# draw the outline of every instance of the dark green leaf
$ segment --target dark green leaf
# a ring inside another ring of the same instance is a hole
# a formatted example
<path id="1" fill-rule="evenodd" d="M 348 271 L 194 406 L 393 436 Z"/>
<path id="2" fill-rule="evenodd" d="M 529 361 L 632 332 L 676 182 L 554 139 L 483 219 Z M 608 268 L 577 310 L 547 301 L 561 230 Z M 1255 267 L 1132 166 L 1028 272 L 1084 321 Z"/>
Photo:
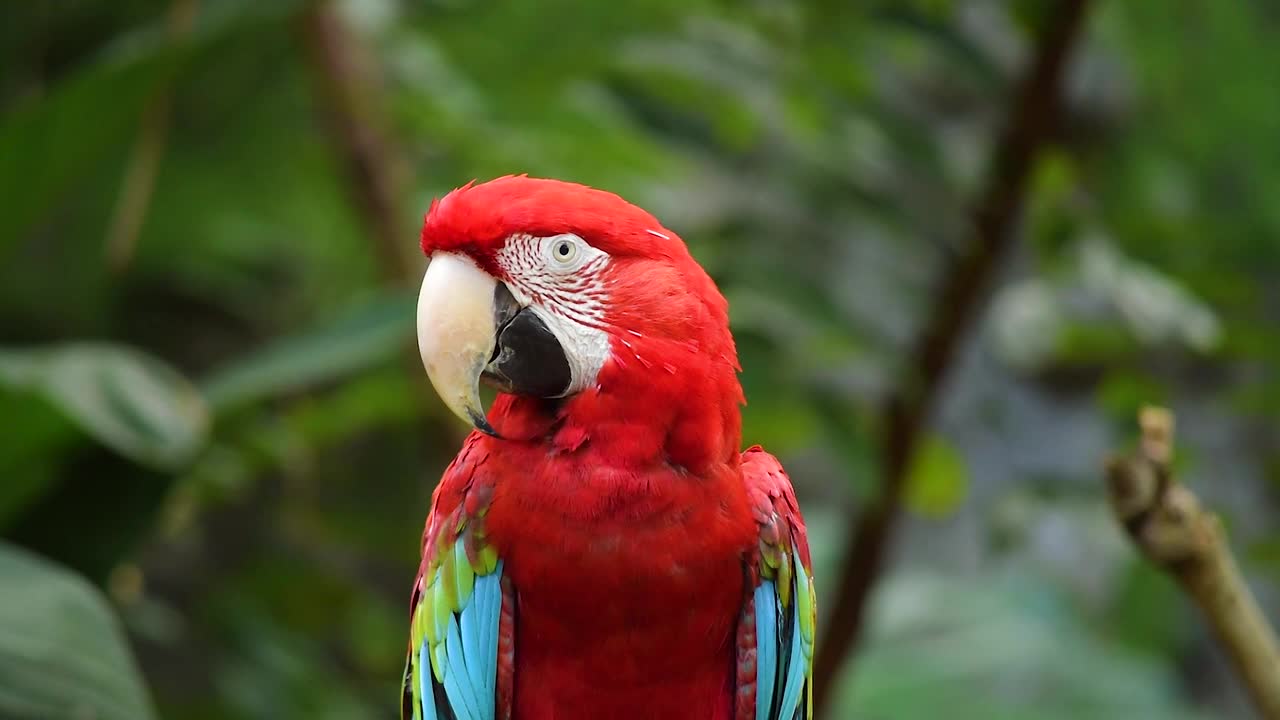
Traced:
<path id="1" fill-rule="evenodd" d="M 148 354 L 116 344 L 100 343 L 77 343 L 37 349 L 0 348 L 0 383 L 12 389 L 40 394 L 89 434 L 123 455 L 151 466 L 170 468 L 183 464 L 200 448 L 205 438 L 208 422 L 207 408 L 198 390 L 170 366 Z"/>
<path id="2" fill-rule="evenodd" d="M 934 434 L 925 438 L 912 463 L 907 482 L 906 505 L 909 510 L 926 517 L 939 517 L 948 515 L 956 510 L 966 495 L 969 483 L 966 467 L 960 453 L 949 443 Z"/>
<path id="3" fill-rule="evenodd" d="M 84 174 L 110 150 L 130 141 L 141 109 L 158 85 L 173 68 L 178 55 L 160 45 L 116 53 L 79 71 L 38 103 L 33 103 L 10 116 L 0 127 L 0 192 L 5 199 L 7 221 L 0 224 L 0 249 L 4 248 L 46 212 L 75 178 Z"/>
<path id="4" fill-rule="evenodd" d="M 253 401 L 294 391 L 353 372 L 390 357 L 411 337 L 414 330 L 414 297 L 402 294 L 389 294 L 380 296 L 353 310 L 337 321 L 290 338 L 283 339 L 216 373 L 204 382 L 203 386 L 212 406 L 219 411 L 247 404 Z"/>
<path id="5" fill-rule="evenodd" d="M 0 603 L 0 716 L 16 720 L 42 720 L 50 718 L 109 720 L 149 720 L 155 713 L 115 616 L 105 598 L 83 579 L 20 548 L 0 541 L 0 587 L 4 587 L 4 601 Z"/>

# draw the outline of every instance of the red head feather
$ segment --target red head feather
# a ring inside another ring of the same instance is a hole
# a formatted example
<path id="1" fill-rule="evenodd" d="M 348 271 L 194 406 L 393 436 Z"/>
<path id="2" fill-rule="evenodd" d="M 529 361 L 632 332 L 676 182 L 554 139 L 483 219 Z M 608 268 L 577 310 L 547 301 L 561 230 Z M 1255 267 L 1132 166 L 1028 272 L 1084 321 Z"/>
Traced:
<path id="1" fill-rule="evenodd" d="M 511 235 L 543 237 L 571 233 L 609 254 L 607 320 L 614 358 L 601 370 L 597 386 L 559 405 L 556 415 L 557 443 L 575 447 L 592 434 L 598 447 L 605 437 L 614 438 L 614 452 L 639 459 L 661 454 L 690 468 L 706 462 L 736 462 L 740 428 L 738 407 L 743 398 L 736 377 L 737 359 L 728 325 L 727 303 L 705 271 L 694 261 L 683 241 L 649 213 L 614 194 L 575 183 L 507 175 L 488 182 L 460 187 L 432 204 L 424 220 L 420 243 L 427 256 L 439 251 L 466 253 L 487 271 L 501 278 L 494 256 Z M 507 438 L 545 433 L 544 402 L 501 395 L 489 417 Z M 613 434 L 608 430 L 621 424 L 627 431 Z"/>
<path id="2" fill-rule="evenodd" d="M 514 234 L 547 236 L 571 232 L 615 257 L 642 255 L 670 255 L 673 249 L 684 255 L 684 246 L 649 213 L 612 193 L 575 183 L 519 175 L 502 177 L 480 184 L 470 183 L 433 202 L 425 218 L 421 234 L 421 248 L 428 256 L 437 250 L 466 252 L 481 260 L 501 247 L 504 240 Z"/>

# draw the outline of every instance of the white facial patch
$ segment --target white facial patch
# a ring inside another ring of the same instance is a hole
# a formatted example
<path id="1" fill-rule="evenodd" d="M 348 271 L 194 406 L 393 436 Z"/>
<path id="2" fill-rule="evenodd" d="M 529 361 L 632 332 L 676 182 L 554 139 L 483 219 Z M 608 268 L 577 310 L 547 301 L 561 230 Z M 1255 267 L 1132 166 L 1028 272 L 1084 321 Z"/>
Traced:
<path id="1" fill-rule="evenodd" d="M 572 373 L 572 380 L 564 395 L 573 394 L 594 385 L 598 374 L 610 354 L 610 341 L 606 329 L 604 305 L 606 294 L 603 272 L 610 261 L 610 256 L 572 233 L 545 237 L 521 235 L 509 237 L 495 259 L 505 272 L 508 289 L 520 304 L 531 308 L 555 336 L 564 351 Z"/>

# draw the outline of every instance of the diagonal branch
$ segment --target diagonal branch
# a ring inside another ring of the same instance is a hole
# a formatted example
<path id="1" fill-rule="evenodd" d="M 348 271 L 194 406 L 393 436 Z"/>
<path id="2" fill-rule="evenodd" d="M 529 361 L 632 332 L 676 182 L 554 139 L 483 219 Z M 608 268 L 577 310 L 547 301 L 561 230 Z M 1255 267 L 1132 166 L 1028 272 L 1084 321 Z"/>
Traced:
<path id="1" fill-rule="evenodd" d="M 174 88 L 173 78 L 167 78 L 147 103 L 140 120 L 139 133 L 127 165 L 106 240 L 106 250 L 108 265 L 112 271 L 124 271 L 132 261 L 140 234 L 150 206 L 156 179 L 168 139 Z M 171 42 L 180 43 L 190 32 L 199 9 L 199 0 L 173 0 L 168 12 L 166 31 Z"/>
<path id="2" fill-rule="evenodd" d="M 815 671 L 815 704 L 825 709 L 843 661 L 858 644 L 871 588 L 881 572 L 885 555 L 900 517 L 908 467 L 957 351 L 981 310 L 989 284 L 1011 248 L 1034 160 L 1053 132 L 1060 108 L 1062 81 L 1070 49 L 1082 28 L 1088 0 L 1060 0 L 1047 16 L 1047 22 L 1037 46 L 1035 58 L 1013 101 L 1004 129 L 995 146 L 987 186 L 972 210 L 972 235 L 965 250 L 956 255 L 946 266 L 926 324 L 910 354 L 911 366 L 883 407 L 881 494 L 859 514 L 834 591 L 833 611 L 819 645 Z"/>
<path id="3" fill-rule="evenodd" d="M 384 282 L 402 288 L 413 288 L 420 279 L 424 261 L 420 255 L 412 228 L 407 227 L 401 193 L 405 184 L 403 165 L 378 111 L 381 106 L 378 91 L 381 84 L 377 64 L 361 39 L 346 23 L 332 0 L 311 0 L 303 14 L 301 27 L 317 86 L 318 107 L 330 126 L 334 144 L 342 164 L 342 177 L 375 252 Z M 415 343 L 404 347 L 403 363 L 424 398 L 435 398 L 423 372 Z M 433 411 L 427 420 L 436 432 L 460 441 L 457 424 L 447 414 L 438 412 L 443 406 L 436 400 L 426 400 Z"/>
<path id="4" fill-rule="evenodd" d="M 1280 720 L 1280 654 L 1275 633 L 1259 608 L 1234 559 L 1218 517 L 1201 506 L 1197 497 L 1173 478 L 1171 468 L 1174 418 L 1171 412 L 1158 408 L 1144 408 L 1139 417 L 1143 439 L 1137 452 L 1128 457 L 1111 457 L 1106 468 L 1109 500 L 1117 520 L 1150 562 L 1174 578 L 1201 610 L 1247 688 L 1262 717 L 1272 720 Z"/>
<path id="5" fill-rule="evenodd" d="M 318 86 L 321 109 L 329 125 L 345 171 L 348 189 L 376 251 L 384 278 L 393 284 L 410 287 L 417 281 L 420 269 L 408 253 L 416 246 L 402 210 L 402 170 L 398 157 L 378 115 L 377 89 L 380 84 L 376 64 L 360 40 L 347 25 L 332 2 L 316 0 L 306 8 L 303 18 L 303 33 Z"/>

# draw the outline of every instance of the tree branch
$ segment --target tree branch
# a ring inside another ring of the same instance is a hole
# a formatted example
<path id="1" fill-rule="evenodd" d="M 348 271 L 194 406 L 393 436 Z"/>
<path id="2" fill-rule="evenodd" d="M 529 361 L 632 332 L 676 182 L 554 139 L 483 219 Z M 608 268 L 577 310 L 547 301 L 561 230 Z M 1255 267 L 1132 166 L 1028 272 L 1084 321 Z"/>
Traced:
<path id="1" fill-rule="evenodd" d="M 1226 649 L 1263 718 L 1280 720 L 1280 654 L 1275 635 L 1252 595 L 1232 555 L 1219 519 L 1201 506 L 1197 497 L 1172 477 L 1170 462 L 1172 457 L 1174 420 L 1172 413 L 1162 408 L 1144 408 L 1138 417 L 1143 436 L 1138 451 L 1129 457 L 1115 456 L 1108 460 L 1106 471 L 1109 500 L 1115 516 L 1133 542 L 1151 563 L 1172 576 L 1202 611 L 1221 645 Z"/>
<path id="2" fill-rule="evenodd" d="M 419 283 L 424 265 L 412 233 L 405 223 L 401 197 L 404 173 L 398 155 L 377 114 L 380 79 L 375 61 L 329 0 L 312 0 L 304 13 L 302 27 L 317 82 L 322 113 L 326 115 L 341 158 L 347 187 L 376 253 L 384 280 L 391 285 L 412 289 Z M 440 404 L 426 379 L 415 342 L 405 346 L 402 356 L 407 371 L 432 410 L 427 420 L 433 431 L 460 441 L 465 435 Z"/>
<path id="3" fill-rule="evenodd" d="M 382 131 L 375 94 L 380 82 L 375 63 L 331 3 L 325 0 L 310 2 L 303 16 L 303 31 L 323 102 L 321 106 L 332 132 L 343 163 L 349 192 L 373 242 L 384 278 L 395 285 L 412 286 L 419 278 L 421 266 L 408 253 L 416 247 L 406 226 L 401 201 L 402 171 L 391 144 Z"/>
<path id="4" fill-rule="evenodd" d="M 147 104 L 140 119 L 140 129 L 125 172 L 106 240 L 106 254 L 109 268 L 116 272 L 124 271 L 132 261 L 143 224 L 148 212 L 160 163 L 166 147 L 171 113 L 173 90 L 172 78 L 166 78 Z M 198 0 L 173 0 L 168 13 L 166 31 L 170 42 L 179 43 L 189 34 L 199 7 Z"/>
<path id="5" fill-rule="evenodd" d="M 1017 92 L 1003 131 L 996 144 L 987 185 L 972 211 L 972 236 L 965 250 L 954 257 L 946 268 L 926 324 L 908 357 L 913 361 L 909 371 L 884 405 L 881 443 L 882 471 L 880 495 L 858 515 L 856 532 L 851 536 L 835 590 L 833 611 L 819 645 L 815 671 L 815 704 L 825 709 L 843 660 L 857 647 L 869 594 L 881 571 L 887 549 L 899 518 L 909 465 L 957 350 L 979 313 L 990 282 L 1010 249 L 1033 165 L 1039 151 L 1051 135 L 1059 112 L 1062 80 L 1070 48 L 1080 32 L 1088 4 L 1088 0 L 1060 0 L 1049 14 L 1030 70 Z"/>

